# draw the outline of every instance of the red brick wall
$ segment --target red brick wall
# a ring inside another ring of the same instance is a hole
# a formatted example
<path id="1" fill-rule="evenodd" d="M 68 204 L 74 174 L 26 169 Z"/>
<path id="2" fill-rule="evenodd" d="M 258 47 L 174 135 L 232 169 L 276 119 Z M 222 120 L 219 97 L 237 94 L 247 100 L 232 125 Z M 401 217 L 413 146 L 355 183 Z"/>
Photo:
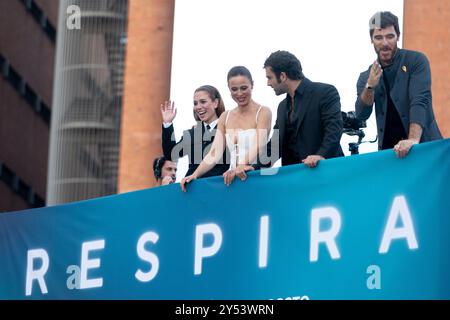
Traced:
<path id="1" fill-rule="evenodd" d="M 128 37 L 125 70 L 124 98 L 122 115 L 118 189 L 118 193 L 147 188 L 154 185 L 152 165 L 153 159 L 162 154 L 161 143 L 161 126 L 160 103 L 169 98 L 174 14 L 175 0 L 134 0 L 129 2 L 128 31 Z"/>
<path id="2" fill-rule="evenodd" d="M 432 75 L 433 108 L 440 128 L 442 133 L 446 138 L 450 137 L 450 1 L 446 0 L 404 0 L 403 48 L 417 50 L 425 53 L 430 60 Z"/>

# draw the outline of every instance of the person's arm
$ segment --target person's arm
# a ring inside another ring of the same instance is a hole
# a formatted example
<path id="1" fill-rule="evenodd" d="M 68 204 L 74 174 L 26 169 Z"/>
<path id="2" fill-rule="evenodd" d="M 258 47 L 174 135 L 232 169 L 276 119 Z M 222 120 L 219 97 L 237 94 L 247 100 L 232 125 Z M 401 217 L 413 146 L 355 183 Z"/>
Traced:
<path id="1" fill-rule="evenodd" d="M 172 124 L 168 127 L 162 127 L 162 135 L 161 137 L 163 153 L 166 159 L 173 161 L 177 161 L 179 157 L 183 157 L 182 156 L 181 154 L 176 154 L 172 155 L 172 151 L 175 147 L 177 144 L 181 144 L 183 143 L 183 139 L 181 139 L 178 143 L 175 141 L 174 128 Z"/>
<path id="2" fill-rule="evenodd" d="M 372 106 L 374 102 L 374 90 L 378 85 L 383 71 L 380 65 L 376 60 L 372 65 L 370 69 L 369 76 L 363 90 L 361 94 L 361 98 L 362 102 L 368 105 Z"/>
<path id="3" fill-rule="evenodd" d="M 411 70 L 404 69 L 403 72 L 410 72 L 409 85 L 408 92 L 410 104 L 409 107 L 409 120 L 410 118 L 408 139 L 399 141 L 394 148 L 394 151 L 399 158 L 404 158 L 409 152 L 413 145 L 420 143 L 423 131 L 432 108 L 431 95 L 431 73 L 428 59 L 422 53 L 416 53 L 417 55 L 415 60 L 410 69 Z"/>
<path id="4" fill-rule="evenodd" d="M 422 128 L 426 127 L 432 107 L 431 88 L 431 74 L 429 62 L 425 55 L 417 53 L 417 57 L 410 69 L 403 72 L 410 72 L 408 94 L 410 103 L 409 108 L 409 114 L 410 124 L 413 123 L 419 124 Z"/>
<path id="5" fill-rule="evenodd" d="M 382 75 L 382 71 L 381 67 L 376 60 L 372 65 L 369 71 L 369 73 L 367 76 L 367 72 L 361 74 L 358 80 L 357 85 L 357 99 L 355 103 L 355 109 L 357 117 L 362 120 L 367 120 L 372 113 L 375 93 L 375 89 L 378 85 Z"/>
<path id="6" fill-rule="evenodd" d="M 181 189 L 186 193 L 186 184 L 200 177 L 206 173 L 214 167 L 222 158 L 226 143 L 225 138 L 225 113 L 222 113 L 219 119 L 218 123 L 215 137 L 210 150 L 201 162 L 193 174 L 182 179 L 180 183 Z"/>
<path id="7" fill-rule="evenodd" d="M 320 104 L 320 112 L 323 134 L 322 142 L 316 153 L 324 158 L 329 158 L 336 154 L 337 149 L 339 149 L 343 128 L 343 121 L 341 111 L 341 106 L 339 93 L 335 87 L 330 85 L 325 88 Z"/>
<path id="8" fill-rule="evenodd" d="M 324 91 L 320 103 L 321 120 L 323 131 L 323 136 L 321 144 L 319 148 L 315 154 L 309 155 L 301 161 L 310 168 L 316 167 L 319 161 L 330 157 L 336 154 L 337 149 L 340 147 L 340 142 L 343 126 L 339 93 L 334 86 L 328 86 L 323 89 Z"/>
<path id="9" fill-rule="evenodd" d="M 177 144 L 175 139 L 173 121 L 176 116 L 176 110 L 175 103 L 170 101 L 165 101 L 161 106 L 161 113 L 163 121 L 162 128 L 162 135 L 161 137 L 163 153 L 168 160 L 175 161 L 179 158 L 184 156 L 186 154 L 184 152 L 186 148 L 182 147 L 183 143 L 183 136 Z M 176 151 L 173 155 L 172 153 L 173 150 L 179 150 L 178 153 Z M 175 149 L 173 148 L 178 147 Z"/>
<path id="10" fill-rule="evenodd" d="M 406 157 L 413 145 L 420 143 L 420 141 L 422 134 L 423 129 L 422 128 L 419 124 L 415 123 L 410 123 L 408 139 L 402 140 L 397 143 L 394 147 L 394 151 L 396 154 L 398 158 L 402 158 Z"/>

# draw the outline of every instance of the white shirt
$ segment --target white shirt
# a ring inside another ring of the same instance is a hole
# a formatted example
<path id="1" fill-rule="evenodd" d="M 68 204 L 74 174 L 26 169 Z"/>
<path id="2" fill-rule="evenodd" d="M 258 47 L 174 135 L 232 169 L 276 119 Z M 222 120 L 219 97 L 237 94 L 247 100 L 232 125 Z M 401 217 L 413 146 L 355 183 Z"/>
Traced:
<path id="1" fill-rule="evenodd" d="M 216 127 L 218 123 L 218 119 L 217 119 L 213 121 L 209 124 L 210 128 L 209 131 L 211 132 Z M 204 121 L 203 124 L 205 128 L 206 131 L 207 127 L 208 123 L 207 125 Z"/>

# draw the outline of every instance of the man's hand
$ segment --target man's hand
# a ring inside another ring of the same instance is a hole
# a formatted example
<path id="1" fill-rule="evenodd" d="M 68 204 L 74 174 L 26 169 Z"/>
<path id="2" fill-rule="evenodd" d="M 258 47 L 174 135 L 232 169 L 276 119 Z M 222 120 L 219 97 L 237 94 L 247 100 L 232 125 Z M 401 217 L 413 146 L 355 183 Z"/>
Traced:
<path id="1" fill-rule="evenodd" d="M 402 140 L 397 143 L 394 147 L 394 153 L 395 151 L 397 157 L 399 158 L 403 158 L 407 156 L 412 146 L 419 143 L 420 142 L 414 139 L 405 139 L 407 140 Z"/>
<path id="2" fill-rule="evenodd" d="M 325 159 L 325 158 L 319 155 L 309 155 L 308 157 L 302 160 L 302 164 L 303 163 L 310 168 L 312 168 L 316 167 L 319 161 Z"/>
<path id="3" fill-rule="evenodd" d="M 372 66 L 371 68 L 367 82 L 368 86 L 375 88 L 378 84 L 382 75 L 383 71 L 378 61 L 375 61 Z"/>
<path id="4" fill-rule="evenodd" d="M 170 101 L 165 101 L 164 104 L 161 104 L 161 112 L 162 118 L 164 123 L 172 123 L 176 115 L 176 112 L 175 103 Z"/>
<path id="5" fill-rule="evenodd" d="M 162 180 L 161 185 L 166 185 L 171 184 L 175 182 L 173 178 L 170 176 L 165 176 Z"/>
<path id="6" fill-rule="evenodd" d="M 180 185 L 181 188 L 183 192 L 184 192 L 188 191 L 186 189 L 186 184 L 187 184 L 196 179 L 198 178 L 193 174 L 192 175 L 185 177 L 181 180 Z"/>

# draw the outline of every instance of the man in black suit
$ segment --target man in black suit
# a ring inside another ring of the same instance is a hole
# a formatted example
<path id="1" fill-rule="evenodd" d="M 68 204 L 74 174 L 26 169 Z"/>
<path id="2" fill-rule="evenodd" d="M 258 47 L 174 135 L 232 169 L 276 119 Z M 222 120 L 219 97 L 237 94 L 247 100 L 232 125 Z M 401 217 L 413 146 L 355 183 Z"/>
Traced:
<path id="1" fill-rule="evenodd" d="M 328 84 L 312 82 L 303 75 L 300 61 L 292 54 L 286 51 L 276 51 L 267 58 L 264 64 L 268 85 L 274 89 L 276 95 L 281 95 L 287 93 L 286 98 L 278 105 L 277 117 L 273 135 L 271 141 L 267 144 L 268 158 L 261 154 L 258 164 L 251 167 L 246 167 L 245 170 L 258 169 L 265 166 L 270 166 L 281 157 L 283 166 L 293 164 L 302 163 L 311 168 L 316 167 L 320 160 L 343 156 L 340 142 L 343 126 L 339 94 L 334 86 Z M 236 172 L 243 181 L 246 177 L 245 172 Z"/>
<path id="2" fill-rule="evenodd" d="M 342 156 L 343 154 L 340 144 L 343 125 L 339 95 L 335 87 L 328 84 L 312 82 L 303 75 L 300 61 L 292 54 L 286 51 L 278 51 L 271 54 L 264 63 L 268 85 L 274 89 L 276 95 L 287 94 L 285 99 L 278 105 L 277 118 L 274 130 L 279 130 L 278 153 L 282 160 L 282 166 L 299 163 L 303 163 L 311 168 L 315 167 L 320 160 Z"/>

